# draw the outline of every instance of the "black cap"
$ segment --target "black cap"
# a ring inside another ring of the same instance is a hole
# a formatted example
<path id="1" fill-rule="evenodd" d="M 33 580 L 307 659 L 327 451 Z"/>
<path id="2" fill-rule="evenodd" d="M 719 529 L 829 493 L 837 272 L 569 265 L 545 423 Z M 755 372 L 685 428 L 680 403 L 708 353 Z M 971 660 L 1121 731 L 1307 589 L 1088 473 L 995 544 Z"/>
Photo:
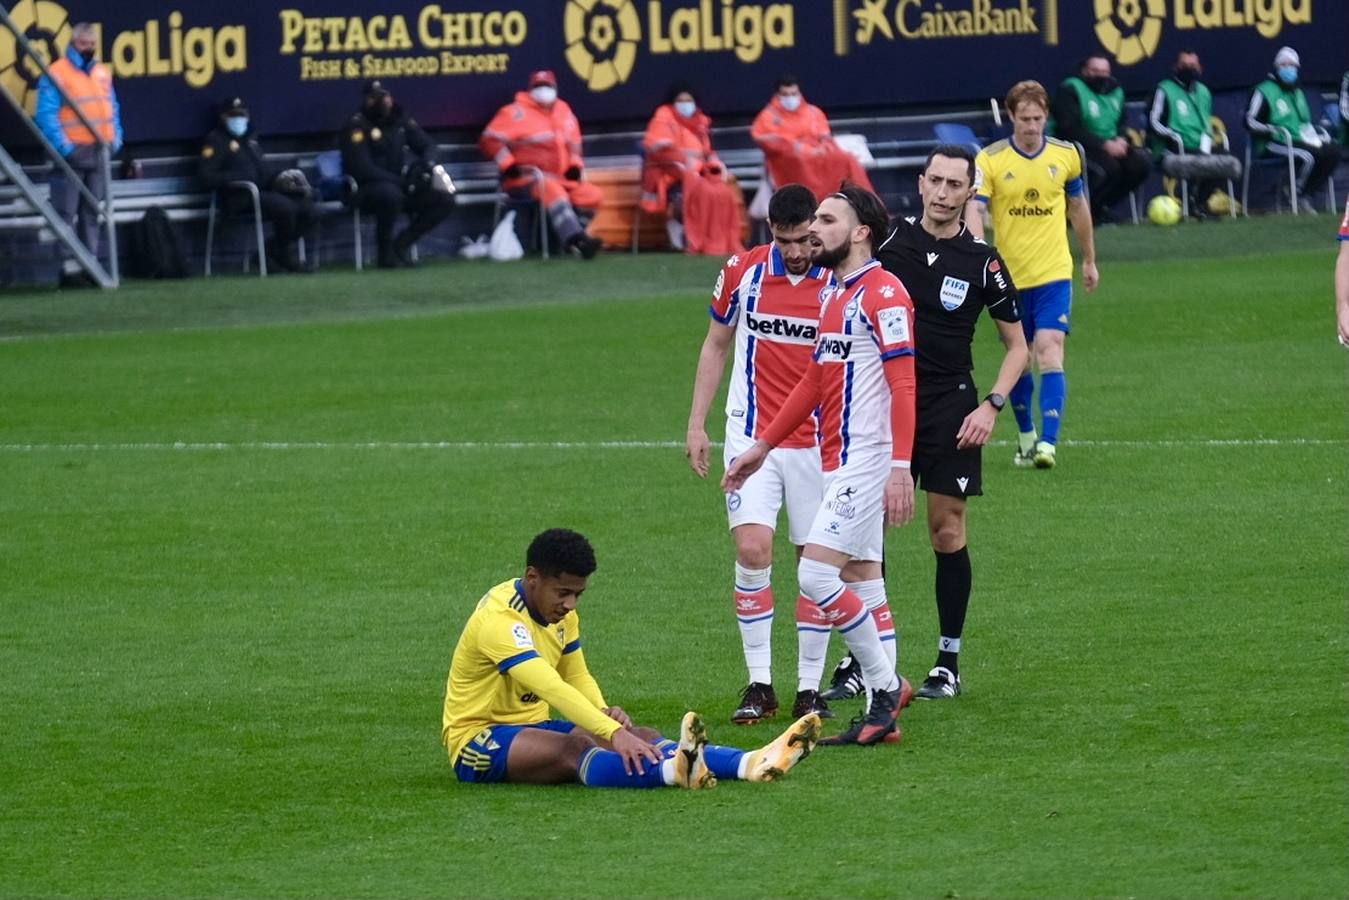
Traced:
<path id="1" fill-rule="evenodd" d="M 385 96 L 390 94 L 389 90 L 383 86 L 382 82 L 378 79 L 368 79 L 364 85 L 364 93 L 367 97 L 372 96 Z"/>
<path id="2" fill-rule="evenodd" d="M 222 116 L 247 116 L 249 111 L 244 101 L 241 97 L 234 97 L 227 100 L 222 104 L 221 113 Z"/>

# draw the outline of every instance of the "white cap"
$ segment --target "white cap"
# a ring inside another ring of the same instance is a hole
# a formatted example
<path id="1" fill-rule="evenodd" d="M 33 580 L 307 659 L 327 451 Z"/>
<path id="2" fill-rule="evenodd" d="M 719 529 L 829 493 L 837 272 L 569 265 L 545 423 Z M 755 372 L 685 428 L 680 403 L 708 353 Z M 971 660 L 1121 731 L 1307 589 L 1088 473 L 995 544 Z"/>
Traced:
<path id="1" fill-rule="evenodd" d="M 1289 46 L 1285 46 L 1278 50 L 1274 59 L 1274 66 L 1289 65 L 1300 68 L 1300 59 L 1296 50 Z"/>

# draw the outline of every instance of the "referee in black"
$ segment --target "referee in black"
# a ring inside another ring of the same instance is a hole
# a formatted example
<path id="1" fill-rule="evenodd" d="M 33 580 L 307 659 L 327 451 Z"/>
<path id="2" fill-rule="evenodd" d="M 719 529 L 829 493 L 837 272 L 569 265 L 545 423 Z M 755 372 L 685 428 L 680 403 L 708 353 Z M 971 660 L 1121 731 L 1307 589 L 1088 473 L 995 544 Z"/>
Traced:
<path id="1" fill-rule="evenodd" d="M 989 439 L 1006 396 L 1027 365 L 1029 353 L 1020 322 L 1020 307 L 1016 290 L 998 253 L 967 230 L 961 216 L 974 190 L 975 165 L 973 153 L 961 145 L 942 145 L 930 152 L 918 183 L 923 209 L 921 217 L 895 218 L 891 233 L 875 254 L 886 269 L 900 278 L 914 300 L 917 373 L 917 427 L 912 465 L 914 484 L 926 493 L 928 530 L 936 558 L 935 588 L 940 628 L 937 662 L 916 694 L 918 698 L 941 699 L 956 697 L 961 691 L 958 656 L 971 588 L 971 565 L 966 539 L 966 498 L 981 495 L 981 448 Z M 980 314 L 986 309 L 996 323 L 1005 351 L 995 382 L 988 393 L 981 396 L 973 380 L 972 344 Z"/>

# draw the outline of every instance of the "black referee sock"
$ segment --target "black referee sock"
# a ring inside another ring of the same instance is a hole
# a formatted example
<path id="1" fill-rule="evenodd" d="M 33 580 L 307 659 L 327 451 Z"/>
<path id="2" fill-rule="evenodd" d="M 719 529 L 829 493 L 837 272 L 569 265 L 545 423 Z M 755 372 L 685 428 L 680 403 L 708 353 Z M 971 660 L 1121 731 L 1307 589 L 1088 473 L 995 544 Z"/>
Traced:
<path id="1" fill-rule="evenodd" d="M 937 665 L 949 669 L 953 674 L 958 672 L 959 642 L 963 631 L 972 583 L 970 559 L 967 546 L 950 553 L 935 551 L 936 563 L 935 589 L 941 635 Z"/>

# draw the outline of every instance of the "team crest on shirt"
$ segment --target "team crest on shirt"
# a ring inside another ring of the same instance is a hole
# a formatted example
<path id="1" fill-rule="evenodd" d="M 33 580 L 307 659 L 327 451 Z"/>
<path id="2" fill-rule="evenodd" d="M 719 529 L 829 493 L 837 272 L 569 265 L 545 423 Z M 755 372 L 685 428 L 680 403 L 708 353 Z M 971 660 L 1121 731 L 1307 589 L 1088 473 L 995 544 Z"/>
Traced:
<path id="1" fill-rule="evenodd" d="M 942 306 L 948 311 L 953 311 L 959 308 L 965 301 L 969 287 L 969 282 L 949 276 L 945 276 L 939 295 Z"/>
<path id="2" fill-rule="evenodd" d="M 859 309 L 859 297 L 855 296 L 846 306 L 844 312 L 844 319 L 852 319 L 856 317 Z"/>
<path id="3" fill-rule="evenodd" d="M 515 623 L 510 630 L 514 641 L 517 647 L 523 649 L 532 649 L 534 645 L 532 639 L 525 625 L 521 623 Z"/>
<path id="4" fill-rule="evenodd" d="M 733 491 L 727 495 L 727 506 L 728 510 L 733 512 L 739 509 L 742 503 L 741 495 L 737 491 Z"/>
<path id="5" fill-rule="evenodd" d="M 565 627 L 563 624 L 559 623 L 557 627 L 557 635 L 560 643 L 565 643 Z"/>
<path id="6" fill-rule="evenodd" d="M 1056 178 L 1058 173 L 1058 165 L 1051 165 L 1047 168 L 1051 178 Z"/>

